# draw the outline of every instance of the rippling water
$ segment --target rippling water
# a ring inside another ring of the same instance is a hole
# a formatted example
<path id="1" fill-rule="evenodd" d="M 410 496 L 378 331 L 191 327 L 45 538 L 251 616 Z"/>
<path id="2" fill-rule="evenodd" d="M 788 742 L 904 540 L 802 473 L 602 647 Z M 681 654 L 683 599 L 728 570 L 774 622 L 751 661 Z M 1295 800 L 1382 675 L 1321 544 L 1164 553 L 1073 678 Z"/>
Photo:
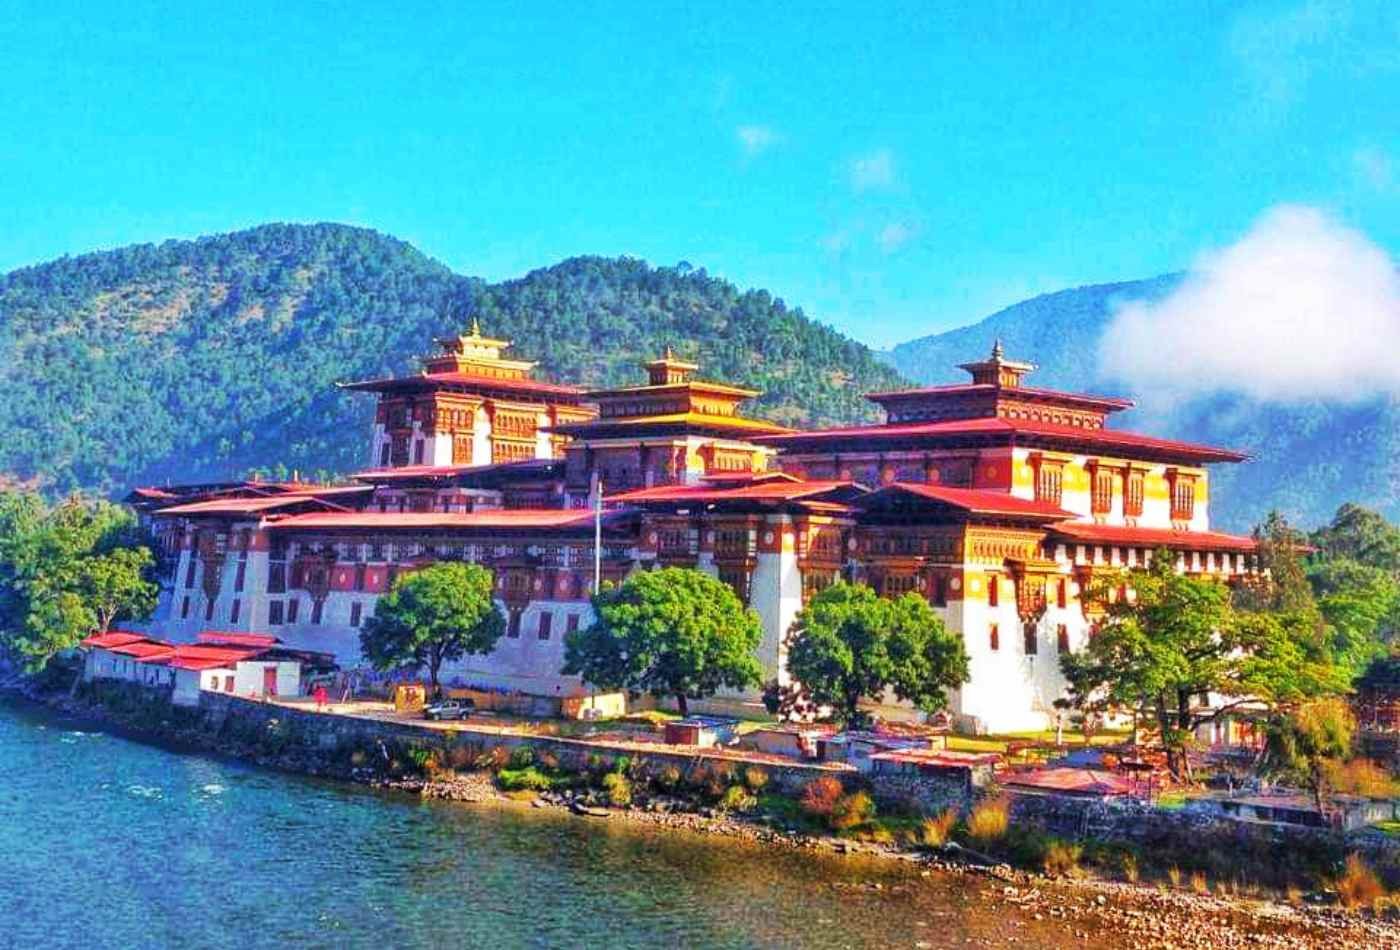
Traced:
<path id="1" fill-rule="evenodd" d="M 888 862 L 791 853 L 688 834 L 653 832 L 620 822 L 586 821 L 554 813 L 430 803 L 254 769 L 235 763 L 138 744 L 23 706 L 0 704 L 0 946 L 95 947 L 355 947 L 502 946 L 870 947 L 962 944 L 1083 945 L 1054 924 L 1012 919 L 1014 912 L 978 899 L 986 883 L 957 877 L 925 878 Z"/>

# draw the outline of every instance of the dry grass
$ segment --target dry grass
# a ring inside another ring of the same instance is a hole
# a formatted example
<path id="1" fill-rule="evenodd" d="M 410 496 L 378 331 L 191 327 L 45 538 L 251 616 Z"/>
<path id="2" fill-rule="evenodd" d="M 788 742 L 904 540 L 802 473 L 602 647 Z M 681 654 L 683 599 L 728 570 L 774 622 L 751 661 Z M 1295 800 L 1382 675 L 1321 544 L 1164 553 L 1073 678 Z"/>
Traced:
<path id="1" fill-rule="evenodd" d="M 922 844 L 929 847 L 941 847 L 946 843 L 957 820 L 957 812 L 951 808 L 946 810 L 938 816 L 924 819 L 920 824 L 919 839 Z"/>
<path id="2" fill-rule="evenodd" d="M 1297 885 L 1289 885 L 1286 890 L 1285 895 L 1286 901 L 1291 905 L 1297 906 L 1302 904 L 1303 900 L 1303 891 Z"/>
<path id="3" fill-rule="evenodd" d="M 1375 873 L 1358 854 L 1352 853 L 1347 858 L 1342 876 L 1335 882 L 1339 899 L 1344 907 L 1351 908 L 1374 905 L 1377 899 L 1386 897 L 1386 888 Z"/>
<path id="4" fill-rule="evenodd" d="M 1193 892 L 1203 895 L 1208 895 L 1210 892 L 1210 887 L 1206 875 L 1202 872 L 1197 871 L 1192 873 L 1190 879 L 1190 887 Z"/>
<path id="5" fill-rule="evenodd" d="M 1130 853 L 1125 853 L 1122 858 L 1121 865 L 1124 878 L 1127 882 L 1136 884 L 1139 880 L 1140 874 L 1139 865 L 1136 857 Z"/>
<path id="6" fill-rule="evenodd" d="M 967 821 L 968 835 L 974 840 L 981 844 L 996 842 L 1005 836 L 1009 823 L 1007 802 L 997 799 L 983 802 L 974 808 Z"/>
<path id="7" fill-rule="evenodd" d="M 870 821 L 875 816 L 875 806 L 870 796 L 864 792 L 857 792 L 840 797 L 829 813 L 829 825 L 836 830 L 843 830 L 857 827 Z"/>
<path id="8" fill-rule="evenodd" d="M 1177 888 L 1181 887 L 1182 873 L 1179 867 L 1172 865 L 1168 870 L 1168 877 L 1173 888 Z"/>
<path id="9" fill-rule="evenodd" d="M 1081 845 L 1053 839 L 1048 845 L 1042 863 L 1045 874 L 1054 877 L 1076 875 L 1079 871 L 1079 863 L 1083 849 Z"/>

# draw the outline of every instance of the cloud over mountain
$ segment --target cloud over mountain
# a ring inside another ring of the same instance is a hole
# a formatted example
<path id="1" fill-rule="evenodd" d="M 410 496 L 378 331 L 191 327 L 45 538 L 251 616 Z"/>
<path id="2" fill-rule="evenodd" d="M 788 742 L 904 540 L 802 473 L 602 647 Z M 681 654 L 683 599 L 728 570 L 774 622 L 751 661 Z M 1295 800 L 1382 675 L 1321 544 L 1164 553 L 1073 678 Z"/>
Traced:
<path id="1" fill-rule="evenodd" d="M 1156 302 L 1128 301 L 1118 306 L 1099 344 L 1103 377 L 1128 381 L 1148 402 L 1168 403 L 1212 393 L 1234 393 L 1273 403 L 1294 403 L 1311 400 L 1353 403 L 1381 394 L 1400 393 L 1400 364 L 1389 357 L 1400 349 L 1400 274 L 1386 251 L 1320 209 L 1287 204 L 1268 210 L 1236 244 L 1201 255 L 1176 291 Z"/>

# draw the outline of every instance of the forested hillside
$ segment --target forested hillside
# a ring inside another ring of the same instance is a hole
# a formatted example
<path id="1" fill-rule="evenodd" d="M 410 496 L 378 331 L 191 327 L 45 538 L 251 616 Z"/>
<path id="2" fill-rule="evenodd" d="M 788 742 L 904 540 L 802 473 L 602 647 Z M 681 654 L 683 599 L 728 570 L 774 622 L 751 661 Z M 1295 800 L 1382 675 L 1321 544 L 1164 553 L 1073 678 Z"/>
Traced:
<path id="1" fill-rule="evenodd" d="M 325 225 L 273 225 L 191 241 L 173 241 L 67 258 L 0 276 L 0 477 L 39 481 L 51 494 L 80 488 L 113 493 L 139 483 L 227 477 L 280 464 L 306 472 L 349 472 L 363 465 L 373 399 L 337 391 L 334 382 L 412 370 L 433 336 L 460 329 L 476 313 L 487 332 L 516 339 L 518 354 L 540 360 L 543 376 L 592 385 L 639 381 L 637 362 L 668 343 L 703 362 L 705 375 L 745 383 L 766 390 L 753 411 L 787 423 L 839 422 L 871 415 L 861 391 L 897 384 L 897 376 L 865 349 L 761 291 L 743 291 L 696 268 L 656 268 L 632 259 L 576 258 L 497 286 L 458 275 L 403 242 L 363 229 Z"/>
<path id="2" fill-rule="evenodd" d="M 1114 418 L 1115 426 L 1245 450 L 1253 456 L 1251 463 L 1214 467 L 1212 515 L 1224 528 L 1245 529 L 1276 507 L 1297 524 L 1317 525 L 1327 521 L 1341 504 L 1351 501 L 1377 509 L 1394 519 L 1400 515 L 1400 409 L 1392 398 L 1357 404 L 1265 404 L 1226 394 L 1199 399 L 1152 414 L 1133 410 Z M 930 384 L 966 379 L 956 364 L 985 353 L 995 338 L 1002 338 L 1008 355 L 1035 361 L 1040 366 L 1030 381 L 1039 385 L 1083 391 L 1135 396 L 1131 382 L 1103 379 L 1098 360 L 1098 344 L 1118 302 L 1132 300 L 1158 301 L 1179 284 L 1180 275 L 1167 275 L 1141 281 L 1090 286 L 1044 295 L 1009 307 L 976 324 L 899 345 L 881 356 L 911 379 Z M 1178 370 L 1189 375 L 1189 365 Z"/>

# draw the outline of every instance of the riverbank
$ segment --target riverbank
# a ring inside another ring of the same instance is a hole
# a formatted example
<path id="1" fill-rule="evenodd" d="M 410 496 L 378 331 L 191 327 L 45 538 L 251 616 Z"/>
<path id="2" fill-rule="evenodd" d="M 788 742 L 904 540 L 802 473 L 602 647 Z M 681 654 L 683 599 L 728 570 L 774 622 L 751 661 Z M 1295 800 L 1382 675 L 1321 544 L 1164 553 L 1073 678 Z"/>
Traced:
<path id="1" fill-rule="evenodd" d="M 500 773 L 512 764 L 500 748 L 483 749 L 469 762 L 414 762 L 415 753 L 442 753 L 386 743 L 348 747 L 304 745 L 290 731 L 266 727 L 276 720 L 276 707 L 260 710 L 262 727 L 251 732 L 240 719 L 225 717 L 218 731 L 210 731 L 208 720 L 186 719 L 177 711 L 118 693 L 102 698 L 20 687 L 32 699 L 86 720 L 116 726 L 127 734 L 179 748 L 211 752 L 285 771 L 329 777 L 428 799 L 444 799 L 492 809 L 549 810 L 578 815 L 577 821 L 644 827 L 678 835 L 698 834 L 744 840 L 758 848 L 862 856 L 904 866 L 914 876 L 958 876 L 974 884 L 989 913 L 1009 914 L 1029 928 L 1041 920 L 1062 920 L 1078 933 L 1106 932 L 1129 935 L 1136 946 L 1397 946 L 1396 930 L 1388 922 L 1306 902 L 1300 905 L 1093 879 L 1056 879 L 1003 866 L 982 867 L 938 850 L 913 850 L 834 835 L 791 830 L 789 818 L 761 812 L 737 813 L 694 802 L 683 795 L 639 794 L 629 807 L 608 807 L 599 788 L 581 782 L 572 788 L 509 792 L 499 787 Z"/>

